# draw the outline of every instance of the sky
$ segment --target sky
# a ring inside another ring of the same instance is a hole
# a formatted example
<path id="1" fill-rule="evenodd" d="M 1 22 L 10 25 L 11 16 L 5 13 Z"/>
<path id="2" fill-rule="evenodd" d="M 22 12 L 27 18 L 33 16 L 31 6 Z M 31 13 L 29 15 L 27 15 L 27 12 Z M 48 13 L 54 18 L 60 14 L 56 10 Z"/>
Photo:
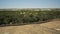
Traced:
<path id="1" fill-rule="evenodd" d="M 0 0 L 0 8 L 60 8 L 60 0 Z"/>

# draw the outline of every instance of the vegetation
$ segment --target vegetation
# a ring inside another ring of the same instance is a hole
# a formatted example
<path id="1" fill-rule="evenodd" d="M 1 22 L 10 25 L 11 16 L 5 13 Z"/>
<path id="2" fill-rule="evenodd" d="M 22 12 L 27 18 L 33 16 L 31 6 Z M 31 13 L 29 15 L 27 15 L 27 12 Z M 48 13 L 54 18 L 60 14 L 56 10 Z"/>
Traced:
<path id="1" fill-rule="evenodd" d="M 8 11 L 6 10 L 0 11 L 0 25 L 5 24 L 5 25 L 7 24 L 11 25 L 9 24 L 20 24 L 18 25 L 23 24 L 30 24 L 34 22 L 38 23 L 36 22 L 41 21 L 45 21 L 51 19 L 53 19 L 60 18 L 60 10 L 59 12 L 56 8 L 55 10 L 47 11 L 49 10 L 43 11 L 39 10 L 39 11 L 30 10 L 26 10 L 14 11 Z"/>

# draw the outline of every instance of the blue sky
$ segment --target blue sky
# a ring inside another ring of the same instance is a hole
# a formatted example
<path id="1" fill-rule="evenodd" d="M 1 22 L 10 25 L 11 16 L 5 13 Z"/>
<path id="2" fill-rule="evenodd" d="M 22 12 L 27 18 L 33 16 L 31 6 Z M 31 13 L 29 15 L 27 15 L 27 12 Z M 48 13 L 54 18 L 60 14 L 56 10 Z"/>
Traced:
<path id="1" fill-rule="evenodd" d="M 0 0 L 0 8 L 60 8 L 60 0 Z"/>

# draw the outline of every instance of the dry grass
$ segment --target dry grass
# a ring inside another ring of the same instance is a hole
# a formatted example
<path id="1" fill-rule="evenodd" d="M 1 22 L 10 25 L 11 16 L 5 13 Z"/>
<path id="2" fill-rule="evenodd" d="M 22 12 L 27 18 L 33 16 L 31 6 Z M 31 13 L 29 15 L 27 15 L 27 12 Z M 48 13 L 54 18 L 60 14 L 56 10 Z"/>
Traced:
<path id="1" fill-rule="evenodd" d="M 0 34 L 60 34 L 60 31 L 59 31 L 55 29 L 59 29 L 60 27 L 60 20 L 51 20 L 53 21 L 41 24 L 33 24 L 29 25 L 17 26 L 10 26 L 4 27 L 0 27 Z"/>

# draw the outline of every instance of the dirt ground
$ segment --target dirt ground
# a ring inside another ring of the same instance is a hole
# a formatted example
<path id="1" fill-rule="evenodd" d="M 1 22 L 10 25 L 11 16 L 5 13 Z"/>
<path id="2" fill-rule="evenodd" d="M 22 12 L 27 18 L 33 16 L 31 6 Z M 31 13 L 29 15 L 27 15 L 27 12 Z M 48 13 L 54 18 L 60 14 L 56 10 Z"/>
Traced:
<path id="1" fill-rule="evenodd" d="M 50 22 L 39 24 L 32 24 L 28 25 L 16 26 L 12 26 L 0 27 L 0 34 L 60 34 L 60 20 L 58 19 L 54 20 L 51 20 Z"/>

